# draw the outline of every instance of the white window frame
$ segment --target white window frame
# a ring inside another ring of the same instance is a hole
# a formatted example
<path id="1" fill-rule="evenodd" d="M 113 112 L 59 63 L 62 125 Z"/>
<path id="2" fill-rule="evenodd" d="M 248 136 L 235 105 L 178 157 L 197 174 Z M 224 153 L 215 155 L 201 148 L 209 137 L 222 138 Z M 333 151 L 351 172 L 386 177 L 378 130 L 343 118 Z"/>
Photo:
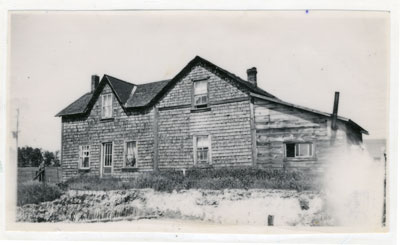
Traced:
<path id="1" fill-rule="evenodd" d="M 79 148 L 79 169 L 90 169 L 90 157 L 91 159 L 90 152 L 90 145 L 80 145 Z M 84 158 L 88 158 L 88 167 L 85 167 L 83 166 Z M 87 156 L 83 156 L 85 155 L 86 152 L 87 154 Z"/>
<path id="2" fill-rule="evenodd" d="M 209 103 L 209 84 L 207 79 L 203 79 L 201 80 L 197 80 L 193 81 L 193 106 L 197 108 L 198 107 L 207 107 Z M 205 83 L 206 85 L 206 93 L 196 94 L 196 83 Z M 196 98 L 199 97 L 206 98 L 206 101 L 203 103 L 196 103 Z"/>
<path id="3" fill-rule="evenodd" d="M 313 142 L 286 142 L 284 145 L 284 153 L 285 158 L 290 159 L 296 159 L 313 158 L 315 155 L 315 146 Z M 310 152 L 311 150 L 311 154 L 303 156 L 299 155 L 299 149 L 300 145 L 307 145 L 309 146 L 307 151 Z M 288 156 L 287 155 L 287 145 L 289 144 L 293 144 L 294 146 L 294 157 Z"/>
<path id="4" fill-rule="evenodd" d="M 201 134 L 203 135 L 194 135 L 193 138 L 193 153 L 194 165 L 212 165 L 212 146 L 211 135 Z M 198 138 L 201 137 L 207 137 L 208 139 L 208 149 L 207 158 L 208 156 L 207 162 L 198 162 L 198 144 L 197 146 Z"/>
<path id="5" fill-rule="evenodd" d="M 124 156 L 123 154 L 124 160 L 124 167 L 127 168 L 138 168 L 139 164 L 138 157 L 138 142 L 139 141 L 135 140 L 124 141 Z M 134 154 L 136 159 L 135 166 L 127 166 L 127 162 L 128 146 L 129 143 L 131 143 L 133 142 L 135 143 L 135 147 Z"/>
<path id="6" fill-rule="evenodd" d="M 107 93 L 109 94 L 104 94 L 101 96 L 102 100 L 101 107 L 101 118 L 105 119 L 108 118 L 112 118 L 113 116 L 113 98 L 112 93 Z M 106 116 L 106 108 L 108 108 L 108 113 Z"/>

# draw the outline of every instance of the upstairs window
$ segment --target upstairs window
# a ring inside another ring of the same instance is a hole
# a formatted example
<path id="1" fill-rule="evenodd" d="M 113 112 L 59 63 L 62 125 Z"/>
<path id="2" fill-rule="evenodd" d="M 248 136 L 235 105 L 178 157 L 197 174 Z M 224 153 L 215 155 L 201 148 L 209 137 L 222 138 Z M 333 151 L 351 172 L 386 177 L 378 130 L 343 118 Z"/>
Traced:
<path id="1" fill-rule="evenodd" d="M 195 81 L 194 84 L 194 96 L 193 100 L 194 104 L 194 107 L 200 108 L 203 107 L 207 107 L 208 101 L 208 81 L 206 80 L 202 80 L 200 81 Z"/>
<path id="2" fill-rule="evenodd" d="M 289 158 L 301 158 L 312 157 L 313 155 L 313 144 L 311 143 L 286 143 L 286 157 Z"/>
<path id="3" fill-rule="evenodd" d="M 112 94 L 110 93 L 111 94 L 106 94 L 102 95 L 102 103 L 101 112 L 102 118 L 111 118 L 112 116 Z"/>
<path id="4" fill-rule="evenodd" d="M 79 168 L 82 169 L 89 169 L 90 167 L 90 146 L 88 145 L 83 145 L 79 147 Z"/>
<path id="5" fill-rule="evenodd" d="M 126 142 L 125 159 L 125 167 L 137 167 L 137 145 L 136 141 L 129 141 L 131 142 Z"/>
<path id="6" fill-rule="evenodd" d="M 195 148 L 196 164 L 210 164 L 211 160 L 210 153 L 211 144 L 210 143 L 210 137 L 208 136 L 195 136 Z"/>

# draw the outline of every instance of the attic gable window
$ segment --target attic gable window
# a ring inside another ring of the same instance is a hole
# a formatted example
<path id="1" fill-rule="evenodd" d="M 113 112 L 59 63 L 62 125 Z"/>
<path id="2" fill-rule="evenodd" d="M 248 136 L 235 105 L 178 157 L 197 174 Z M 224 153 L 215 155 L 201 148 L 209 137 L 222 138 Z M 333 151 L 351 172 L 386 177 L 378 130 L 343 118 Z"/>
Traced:
<path id="1" fill-rule="evenodd" d="M 113 112 L 112 104 L 112 94 L 110 93 L 111 94 L 106 94 L 102 95 L 102 99 L 101 116 L 103 118 L 111 118 L 112 116 L 112 110 Z"/>
<path id="2" fill-rule="evenodd" d="M 198 81 L 194 81 L 193 98 L 193 106 L 197 108 L 207 107 L 208 103 L 208 81 L 206 80 L 200 80 Z"/>
<path id="3" fill-rule="evenodd" d="M 285 154 L 286 158 L 303 158 L 312 157 L 313 155 L 313 144 L 311 143 L 286 143 L 285 146 Z"/>

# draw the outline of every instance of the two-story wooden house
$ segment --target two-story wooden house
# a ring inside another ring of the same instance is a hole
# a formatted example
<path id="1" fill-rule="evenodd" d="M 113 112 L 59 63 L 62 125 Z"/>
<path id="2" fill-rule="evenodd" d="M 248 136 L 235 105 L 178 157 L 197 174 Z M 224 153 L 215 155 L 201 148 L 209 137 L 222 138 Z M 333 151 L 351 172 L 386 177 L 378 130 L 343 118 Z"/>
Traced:
<path id="1" fill-rule="evenodd" d="M 100 80 L 98 76 L 92 76 L 92 89 L 56 115 L 62 117 L 62 142 L 61 157 L 64 179 L 83 173 L 104 176 L 108 175 L 128 176 L 141 171 L 156 171 L 166 169 L 186 169 L 194 167 L 242 167 L 249 166 L 283 168 L 306 168 L 317 169 L 323 166 L 325 159 L 333 150 L 362 142 L 362 134 L 368 132 L 349 119 L 311 109 L 291 104 L 281 100 L 257 86 L 257 69 L 253 68 L 247 70 L 248 80 L 244 80 L 198 56 L 191 60 L 173 79 L 144 84 L 129 83 L 107 75 Z"/>

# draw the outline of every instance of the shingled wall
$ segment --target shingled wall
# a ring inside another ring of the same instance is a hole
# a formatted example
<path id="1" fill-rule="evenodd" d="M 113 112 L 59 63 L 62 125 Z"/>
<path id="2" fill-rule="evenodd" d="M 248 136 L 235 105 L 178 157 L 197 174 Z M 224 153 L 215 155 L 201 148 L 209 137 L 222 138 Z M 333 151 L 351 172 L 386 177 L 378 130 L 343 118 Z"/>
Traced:
<path id="1" fill-rule="evenodd" d="M 314 169 L 320 167 L 332 151 L 346 149 L 350 144 L 356 144 L 362 141 L 361 133 L 339 121 L 334 143 L 332 140 L 332 131 L 330 127 L 330 118 L 286 105 L 260 99 L 253 99 L 233 82 L 223 80 L 211 71 L 201 65 L 196 65 L 171 87 L 155 105 L 145 110 L 124 111 L 113 93 L 113 118 L 105 120 L 101 118 L 101 98 L 97 99 L 91 111 L 87 114 L 79 117 L 69 116 L 62 116 L 62 163 L 64 180 L 80 174 L 100 175 L 101 149 L 103 142 L 113 142 L 113 165 L 112 176 L 129 176 L 141 171 L 152 171 L 156 166 L 160 169 L 183 169 L 197 167 L 194 162 L 194 135 L 211 135 L 211 161 L 213 167 L 240 167 L 253 165 L 269 168 L 303 168 Z M 285 159 L 285 142 L 312 142 L 316 148 L 314 157 L 307 159 Z M 206 109 L 195 109 L 192 105 L 193 81 L 206 79 L 208 83 L 209 104 Z M 136 169 L 124 168 L 124 151 L 125 141 L 138 141 L 138 164 Z M 78 167 L 80 145 L 90 145 L 90 170 L 80 170 Z M 111 87 L 107 83 L 100 94 L 112 93 Z"/>
<path id="2" fill-rule="evenodd" d="M 212 166 L 243 166 L 252 165 L 250 125 L 250 102 L 247 94 L 242 91 L 228 82 L 221 79 L 206 69 L 200 66 L 196 66 L 192 71 L 174 86 L 158 104 L 159 111 L 159 165 L 160 169 L 167 168 L 186 168 L 194 166 L 193 147 L 193 135 L 211 135 Z M 193 109 L 191 104 L 193 81 L 207 77 L 208 83 L 210 110 L 199 110 Z M 183 106 L 183 108 L 174 108 L 174 106 Z"/>
<path id="3" fill-rule="evenodd" d="M 93 108 L 88 115 L 76 118 L 70 117 L 63 117 L 62 122 L 62 154 L 63 178 L 64 180 L 82 173 L 93 175 L 100 175 L 101 148 L 102 142 L 113 142 L 113 175 L 120 176 L 130 175 L 131 173 L 124 170 L 124 147 L 125 141 L 137 140 L 138 144 L 138 164 L 139 170 L 145 171 L 153 169 L 153 145 L 154 141 L 153 130 L 153 109 L 140 112 L 128 112 L 129 117 L 124 111 L 113 93 L 113 119 L 101 119 L 101 98 L 98 99 Z M 90 145 L 90 170 L 78 170 L 79 150 L 79 145 Z M 107 84 L 100 94 L 112 93 L 111 88 Z"/>

